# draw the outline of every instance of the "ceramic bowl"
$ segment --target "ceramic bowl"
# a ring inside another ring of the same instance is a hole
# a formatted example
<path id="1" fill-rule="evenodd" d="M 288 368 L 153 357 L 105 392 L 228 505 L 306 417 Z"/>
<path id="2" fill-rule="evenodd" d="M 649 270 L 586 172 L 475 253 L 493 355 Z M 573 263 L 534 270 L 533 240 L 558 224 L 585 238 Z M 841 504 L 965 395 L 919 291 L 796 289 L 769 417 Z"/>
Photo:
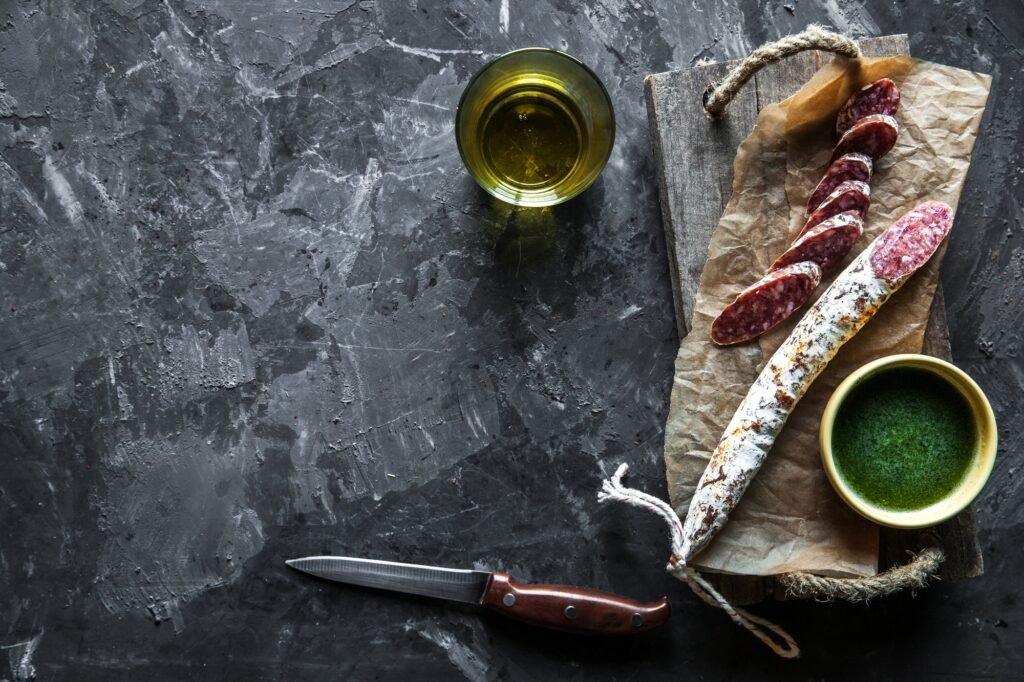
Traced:
<path id="1" fill-rule="evenodd" d="M 822 463 L 829 481 L 840 497 L 859 514 L 881 525 L 897 528 L 919 528 L 932 526 L 951 518 L 967 507 L 981 491 L 993 468 L 997 447 L 997 430 L 993 411 L 983 391 L 968 375 L 954 365 L 934 357 L 916 354 L 901 354 L 887 356 L 865 364 L 850 374 L 836 389 L 827 404 L 820 425 L 819 438 Z M 833 458 L 832 432 L 835 419 L 845 399 L 854 387 L 872 375 L 900 367 L 911 368 L 928 371 L 953 386 L 965 399 L 972 413 L 976 444 L 971 463 L 962 481 L 944 498 L 924 508 L 904 511 L 895 511 L 879 507 L 866 500 L 852 489 L 838 471 Z"/>

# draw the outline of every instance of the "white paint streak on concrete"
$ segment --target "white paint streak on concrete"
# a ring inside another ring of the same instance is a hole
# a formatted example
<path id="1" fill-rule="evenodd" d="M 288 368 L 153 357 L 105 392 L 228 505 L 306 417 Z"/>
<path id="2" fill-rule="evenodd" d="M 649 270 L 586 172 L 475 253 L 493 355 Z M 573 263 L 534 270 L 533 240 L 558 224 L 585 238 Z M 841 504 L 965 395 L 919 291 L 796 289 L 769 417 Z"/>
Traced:
<path id="1" fill-rule="evenodd" d="M 164 0 L 164 4 L 166 7 L 169 15 L 191 38 L 196 38 L 196 34 L 176 15 L 168 0 Z"/>
<path id="2" fill-rule="evenodd" d="M 83 208 L 72 189 L 70 184 L 61 172 L 54 164 L 52 159 L 47 153 L 43 165 L 43 175 L 49 189 L 66 214 L 71 223 L 78 223 L 84 214 Z"/>
<path id="3" fill-rule="evenodd" d="M 158 63 L 158 60 L 154 59 L 150 59 L 138 63 L 126 70 L 124 74 L 127 77 L 131 76 L 143 69 L 154 65 Z"/>
<path id="4" fill-rule="evenodd" d="M 509 24 L 509 0 L 501 0 L 501 3 L 499 11 L 499 31 L 505 34 L 508 34 Z"/>
<path id="5" fill-rule="evenodd" d="M 290 70 L 275 81 L 278 87 L 292 82 L 317 71 L 330 68 L 375 48 L 380 47 L 383 43 L 382 39 L 377 34 L 372 34 L 350 43 L 343 43 L 326 53 L 312 65 Z"/>
<path id="6" fill-rule="evenodd" d="M 476 56 L 491 56 L 480 50 L 456 49 L 442 49 L 415 47 L 398 43 L 390 39 L 384 39 L 385 44 L 408 54 L 427 58 L 437 62 L 441 61 L 440 57 L 443 55 L 455 55 L 464 54 Z"/>
<path id="7" fill-rule="evenodd" d="M 642 311 L 642 307 L 635 304 L 631 304 L 621 311 L 617 318 L 621 321 L 623 321 L 632 316 Z"/>
<path id="8" fill-rule="evenodd" d="M 420 636 L 440 647 L 445 653 L 449 660 L 463 675 L 465 679 L 475 682 L 488 680 L 488 664 L 471 648 L 457 639 L 455 635 L 447 631 L 428 627 L 419 632 Z"/>
<path id="9" fill-rule="evenodd" d="M 352 176 L 352 174 L 336 174 L 322 168 L 310 168 L 309 172 L 326 177 L 333 182 L 338 183 L 347 183 Z"/>
<path id="10" fill-rule="evenodd" d="M 338 222 L 336 228 L 339 232 L 339 236 L 344 236 L 344 241 L 355 241 L 351 248 L 344 250 L 338 250 L 337 269 L 339 275 L 346 277 L 351 271 L 359 254 L 359 249 L 362 244 L 368 241 L 373 230 L 373 217 L 371 211 L 373 197 L 379 188 L 383 176 L 378 159 L 370 158 L 362 175 L 355 184 L 348 204 L 343 211 L 344 220 Z"/>
<path id="11" fill-rule="evenodd" d="M 242 65 L 238 70 L 236 77 L 236 81 L 246 89 L 250 94 L 263 100 L 272 99 L 277 99 L 281 97 L 279 92 L 265 82 L 259 81 L 267 81 L 254 68 L 248 65 Z"/>
<path id="12" fill-rule="evenodd" d="M 36 669 L 33 662 L 33 657 L 38 648 L 39 643 L 45 630 L 29 640 L 9 645 L 0 646 L 0 650 L 7 650 L 9 673 L 14 682 L 27 682 L 36 678 Z"/>
<path id="13" fill-rule="evenodd" d="M 231 197 L 228 189 L 228 185 L 223 175 L 215 168 L 211 162 L 205 161 L 203 165 L 217 181 L 218 194 L 221 196 L 231 215 L 233 221 L 237 226 L 241 221 L 239 214 L 243 209 L 237 209 Z"/>
<path id="14" fill-rule="evenodd" d="M 822 6 L 834 27 L 840 32 L 855 37 L 880 35 L 882 32 L 874 18 L 870 13 L 866 5 L 858 3 L 844 3 L 844 7 L 840 7 L 838 0 L 825 0 Z"/>
<path id="15" fill-rule="evenodd" d="M 410 98 L 398 97 L 394 97 L 391 99 L 424 106 L 431 107 L 445 111 L 451 111 L 451 108 L 438 104 Z"/>

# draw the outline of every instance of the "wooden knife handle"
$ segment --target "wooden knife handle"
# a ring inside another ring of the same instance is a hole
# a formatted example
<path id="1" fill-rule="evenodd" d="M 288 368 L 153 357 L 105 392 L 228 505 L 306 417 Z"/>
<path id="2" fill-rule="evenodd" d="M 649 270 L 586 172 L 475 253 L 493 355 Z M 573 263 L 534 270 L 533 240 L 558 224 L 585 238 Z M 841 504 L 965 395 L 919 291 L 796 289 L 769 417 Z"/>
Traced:
<path id="1" fill-rule="evenodd" d="M 509 574 L 494 573 L 480 603 L 499 613 L 529 624 L 572 633 L 621 636 L 640 633 L 664 623 L 670 615 L 671 607 L 666 597 L 656 602 L 644 603 L 616 595 L 578 587 L 554 585 L 534 585 L 517 583 Z"/>

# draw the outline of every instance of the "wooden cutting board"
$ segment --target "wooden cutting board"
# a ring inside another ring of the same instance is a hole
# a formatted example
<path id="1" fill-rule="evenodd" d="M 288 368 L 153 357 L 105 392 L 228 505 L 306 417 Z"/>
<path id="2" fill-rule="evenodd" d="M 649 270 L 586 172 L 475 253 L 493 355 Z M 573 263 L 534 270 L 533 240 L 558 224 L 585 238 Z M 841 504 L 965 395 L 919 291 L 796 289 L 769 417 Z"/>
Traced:
<path id="1" fill-rule="evenodd" d="M 739 62 L 709 63 L 692 68 L 648 76 L 644 81 L 652 144 L 657 164 L 660 199 L 671 273 L 677 323 L 680 339 L 688 333 L 696 294 L 711 235 L 729 199 L 733 181 L 733 162 L 738 145 L 750 134 L 760 109 L 792 95 L 810 79 L 820 66 L 834 58 L 831 54 L 809 50 L 762 69 L 735 97 L 720 121 L 710 122 L 703 113 L 702 95 L 708 83 L 720 80 Z M 947 554 L 939 575 L 945 580 L 978 576 L 984 572 L 981 551 L 977 538 L 974 509 L 970 507 L 955 518 L 933 528 L 910 531 L 882 528 L 880 540 L 879 570 L 907 562 L 910 553 L 928 545 L 941 547 Z M 775 582 L 771 577 L 710 575 L 733 603 L 754 603 L 775 593 Z M 924 343 L 924 352 L 951 361 L 950 344 L 941 285 L 934 299 Z M 859 44 L 865 56 L 910 55 L 908 37 L 904 34 L 860 40 Z"/>

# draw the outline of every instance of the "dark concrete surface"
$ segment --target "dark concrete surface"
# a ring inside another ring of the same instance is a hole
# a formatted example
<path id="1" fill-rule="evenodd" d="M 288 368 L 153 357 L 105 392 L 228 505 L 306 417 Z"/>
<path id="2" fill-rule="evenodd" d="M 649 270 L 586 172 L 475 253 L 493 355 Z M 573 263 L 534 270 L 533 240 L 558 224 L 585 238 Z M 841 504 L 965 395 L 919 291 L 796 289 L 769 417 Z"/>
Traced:
<path id="1" fill-rule="evenodd" d="M 676 2 L 672 0 L 124 0 L 61 2 L 0 2 L 0 679 L 81 680 L 282 679 L 697 679 L 797 677 L 839 679 L 1020 678 L 1024 672 L 1024 605 L 1019 601 L 1024 539 L 1021 487 L 1024 257 L 1021 151 L 1024 9 L 1019 2 Z M 732 57 L 811 22 L 827 23 L 856 36 L 908 32 L 915 56 L 993 74 L 993 92 L 943 272 L 956 361 L 987 389 L 1000 419 L 1000 461 L 978 505 L 987 575 L 861 606 L 787 603 L 758 608 L 793 632 L 805 651 L 800 662 L 783 662 L 663 572 L 668 542 L 658 520 L 633 510 L 597 505 L 598 484 L 622 460 L 635 465 L 631 483 L 663 496 L 662 432 L 677 341 L 641 85 L 644 74 Z M 488 202 L 460 165 L 452 134 L 454 106 L 470 75 L 491 55 L 531 44 L 566 49 L 595 68 L 614 97 L 619 125 L 615 151 L 600 181 L 580 199 L 539 216 L 522 216 Z M 670 626 L 641 638 L 608 642 L 539 632 L 471 609 L 321 583 L 285 569 L 284 558 L 333 553 L 512 571 L 521 579 L 582 584 L 648 599 L 668 594 L 676 607 Z"/>

